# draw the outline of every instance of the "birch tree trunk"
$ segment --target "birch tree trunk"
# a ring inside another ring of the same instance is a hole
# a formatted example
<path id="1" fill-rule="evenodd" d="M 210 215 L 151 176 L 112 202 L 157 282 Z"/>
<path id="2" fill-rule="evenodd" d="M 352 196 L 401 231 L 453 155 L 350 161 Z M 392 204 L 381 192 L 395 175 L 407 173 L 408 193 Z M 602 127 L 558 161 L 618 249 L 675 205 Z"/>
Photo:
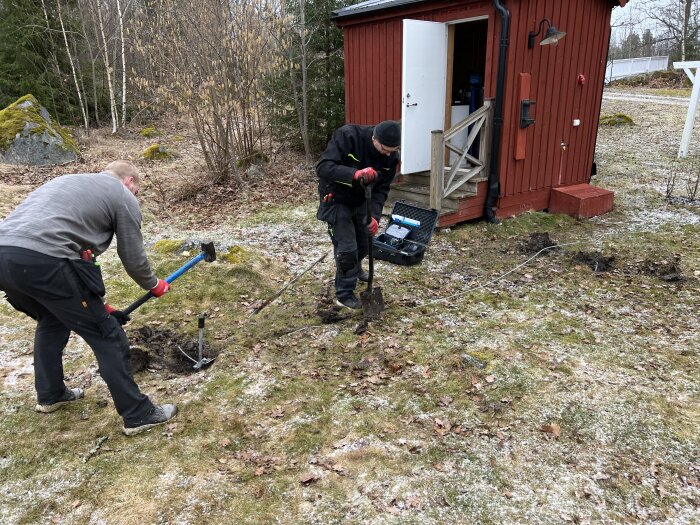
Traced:
<path id="1" fill-rule="evenodd" d="M 105 34 L 102 13 L 99 5 L 96 1 L 95 3 L 103 47 L 103 56 L 107 78 L 110 102 L 110 108 L 112 123 L 112 133 L 116 133 L 118 120 L 115 96 L 112 81 L 112 68 L 110 64 L 108 48 L 107 42 Z"/>
<path id="2" fill-rule="evenodd" d="M 118 20 L 120 33 L 122 66 L 122 116 L 122 128 L 124 128 L 126 124 L 126 60 L 125 47 L 124 34 L 123 15 L 120 0 L 116 0 L 116 4 L 118 13 Z"/>
<path id="3" fill-rule="evenodd" d="M 72 72 L 74 82 L 79 101 L 79 103 L 84 121 L 85 130 L 89 129 L 88 119 L 83 99 L 82 91 L 81 91 L 77 76 L 72 54 L 71 53 L 62 16 L 60 0 L 57 0 L 57 8 L 62 33 L 64 40 L 65 46 Z"/>

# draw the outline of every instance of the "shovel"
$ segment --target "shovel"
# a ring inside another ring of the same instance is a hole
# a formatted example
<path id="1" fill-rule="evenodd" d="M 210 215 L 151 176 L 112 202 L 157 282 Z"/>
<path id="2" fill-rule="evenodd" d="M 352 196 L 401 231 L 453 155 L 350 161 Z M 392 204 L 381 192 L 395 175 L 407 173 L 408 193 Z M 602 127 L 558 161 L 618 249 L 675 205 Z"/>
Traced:
<path id="1" fill-rule="evenodd" d="M 374 267 L 373 248 L 374 234 L 368 233 L 368 259 L 369 263 L 368 274 L 368 284 L 367 289 L 361 292 L 360 296 L 364 317 L 367 319 L 380 318 L 385 308 L 381 287 L 373 287 Z M 364 184 L 366 203 L 367 224 L 369 225 L 372 219 L 371 210 L 371 185 Z"/>

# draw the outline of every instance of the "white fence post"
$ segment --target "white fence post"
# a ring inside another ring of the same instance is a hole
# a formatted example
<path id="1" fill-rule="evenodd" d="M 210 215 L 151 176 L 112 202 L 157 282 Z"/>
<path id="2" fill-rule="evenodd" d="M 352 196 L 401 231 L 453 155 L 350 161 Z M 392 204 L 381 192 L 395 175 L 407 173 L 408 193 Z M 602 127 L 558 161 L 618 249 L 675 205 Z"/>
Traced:
<path id="1" fill-rule="evenodd" d="M 685 158 L 688 154 L 689 145 L 695 118 L 697 107 L 698 99 L 700 95 L 700 81 L 697 74 L 700 65 L 700 61 L 692 61 L 688 62 L 673 62 L 674 69 L 683 69 L 693 84 L 691 96 L 685 123 L 678 154 L 678 158 Z"/>

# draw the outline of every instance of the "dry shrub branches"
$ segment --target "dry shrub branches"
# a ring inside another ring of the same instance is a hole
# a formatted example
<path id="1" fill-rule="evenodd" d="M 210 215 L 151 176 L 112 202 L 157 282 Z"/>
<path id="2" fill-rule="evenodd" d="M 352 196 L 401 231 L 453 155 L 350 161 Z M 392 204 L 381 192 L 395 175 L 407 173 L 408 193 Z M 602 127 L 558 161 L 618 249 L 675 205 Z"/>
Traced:
<path id="1" fill-rule="evenodd" d="M 276 62 L 276 50 L 271 36 L 278 31 L 279 18 L 276 4 L 262 0 L 203 0 L 195 5 L 184 0 L 153 0 L 144 10 L 138 30 L 137 47 L 147 65 L 146 74 L 136 80 L 142 89 L 151 89 L 161 102 L 192 117 L 212 182 L 226 181 L 233 177 L 239 180 L 238 160 L 251 157 L 256 150 L 262 150 L 265 133 L 263 80 Z"/>

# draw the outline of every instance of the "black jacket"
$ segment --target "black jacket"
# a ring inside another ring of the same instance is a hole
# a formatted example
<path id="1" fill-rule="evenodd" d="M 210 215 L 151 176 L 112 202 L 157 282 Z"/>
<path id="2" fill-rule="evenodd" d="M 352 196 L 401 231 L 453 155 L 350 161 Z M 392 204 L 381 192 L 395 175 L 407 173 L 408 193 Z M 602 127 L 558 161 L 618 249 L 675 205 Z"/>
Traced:
<path id="1" fill-rule="evenodd" d="M 389 156 L 383 155 L 373 146 L 372 139 L 374 127 L 348 124 L 336 130 L 316 166 L 316 172 L 319 178 L 319 195 L 321 199 L 329 193 L 333 194 L 333 201 L 353 207 L 357 207 L 365 203 L 364 189 L 353 177 L 356 171 L 371 166 L 379 174 L 372 188 L 372 217 L 379 219 L 399 162 L 399 153 L 393 153 Z"/>

